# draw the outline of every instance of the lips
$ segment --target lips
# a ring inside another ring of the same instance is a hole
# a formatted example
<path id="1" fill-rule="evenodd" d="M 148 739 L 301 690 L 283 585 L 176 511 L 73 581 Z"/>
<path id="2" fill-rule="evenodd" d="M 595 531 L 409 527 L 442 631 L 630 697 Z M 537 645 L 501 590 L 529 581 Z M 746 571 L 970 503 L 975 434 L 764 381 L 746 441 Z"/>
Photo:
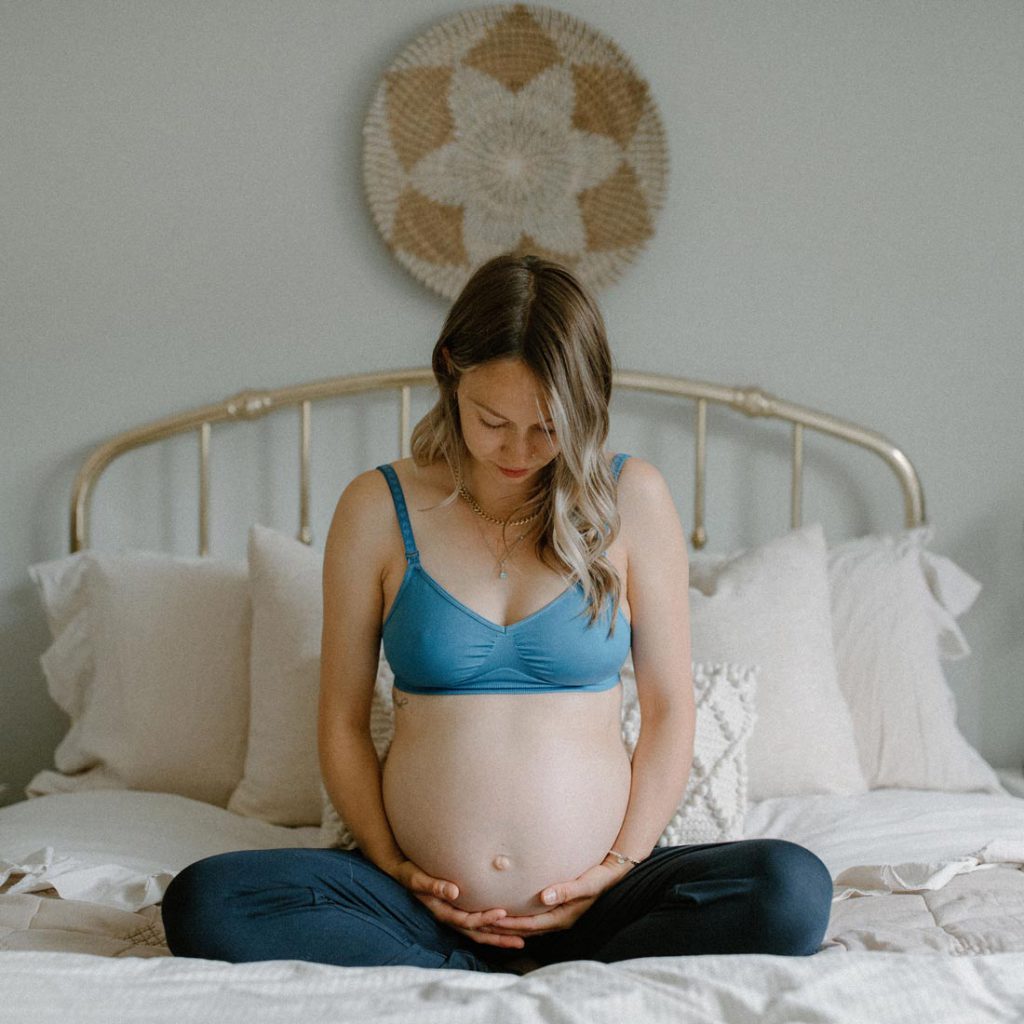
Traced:
<path id="1" fill-rule="evenodd" d="M 528 468 L 520 469 L 510 469 L 499 466 L 498 468 L 505 474 L 509 476 L 521 476 L 529 472 Z"/>

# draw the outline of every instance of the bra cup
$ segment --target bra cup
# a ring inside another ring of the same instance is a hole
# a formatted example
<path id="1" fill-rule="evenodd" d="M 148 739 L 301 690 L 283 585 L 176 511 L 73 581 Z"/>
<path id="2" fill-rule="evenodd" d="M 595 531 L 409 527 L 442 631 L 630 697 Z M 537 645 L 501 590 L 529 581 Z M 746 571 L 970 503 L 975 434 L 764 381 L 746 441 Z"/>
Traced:
<path id="1" fill-rule="evenodd" d="M 396 604 L 383 634 L 386 657 L 397 681 L 407 681 L 418 688 L 443 688 L 464 686 L 484 670 L 502 635 L 477 622 L 446 601 L 437 598 L 426 584 L 414 576 L 400 604 Z"/>
<path id="2" fill-rule="evenodd" d="M 609 608 L 590 627 L 580 585 L 535 614 L 505 629 L 488 623 L 429 581 L 418 567 L 410 566 L 411 577 L 403 585 L 383 629 L 384 650 L 398 689 L 422 693 L 515 692 L 609 688 L 618 681 L 618 673 L 630 649 L 631 630 L 624 617 L 619 616 L 614 637 L 608 639 Z"/>
<path id="3" fill-rule="evenodd" d="M 607 607 L 590 626 L 588 612 L 581 591 L 577 588 L 578 600 L 566 602 L 568 614 L 554 615 L 530 624 L 531 628 L 511 633 L 523 669 L 537 680 L 567 689 L 594 685 L 617 673 L 628 655 L 631 638 L 628 623 L 620 616 L 613 637 L 607 638 L 610 616 Z"/>

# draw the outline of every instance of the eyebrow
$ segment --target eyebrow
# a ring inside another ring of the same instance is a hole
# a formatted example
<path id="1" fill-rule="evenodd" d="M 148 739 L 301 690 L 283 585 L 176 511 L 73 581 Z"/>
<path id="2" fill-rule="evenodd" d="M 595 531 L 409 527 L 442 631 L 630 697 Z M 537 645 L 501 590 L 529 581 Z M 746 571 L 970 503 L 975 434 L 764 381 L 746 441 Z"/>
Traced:
<path id="1" fill-rule="evenodd" d="M 509 419 L 504 415 L 481 402 L 475 399 L 469 398 L 472 402 L 486 411 L 500 419 Z M 549 416 L 544 422 L 547 423 L 554 424 L 554 420 Z"/>

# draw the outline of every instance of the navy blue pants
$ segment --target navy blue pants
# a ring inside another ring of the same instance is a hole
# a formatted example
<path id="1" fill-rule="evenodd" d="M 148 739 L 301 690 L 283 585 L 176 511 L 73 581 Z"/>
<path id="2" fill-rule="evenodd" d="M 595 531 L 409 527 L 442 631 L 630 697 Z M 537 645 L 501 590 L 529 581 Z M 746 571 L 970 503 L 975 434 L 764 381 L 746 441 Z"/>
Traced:
<path id="1" fill-rule="evenodd" d="M 480 944 L 437 920 L 419 900 L 359 852 L 330 849 L 284 849 L 233 852 L 208 857 L 186 867 L 170 882 L 161 907 L 168 944 L 174 955 L 238 962 L 291 958 L 346 966 L 403 965 L 483 971 L 499 970 L 513 958 L 527 957 L 541 964 L 583 959 L 610 962 L 643 957 L 720 953 L 814 954 L 821 945 L 829 919 L 833 883 L 820 858 L 800 845 L 780 839 L 750 839 L 708 844 L 659 848 L 599 897 L 569 929 L 526 937 L 524 949 L 506 949 Z"/>

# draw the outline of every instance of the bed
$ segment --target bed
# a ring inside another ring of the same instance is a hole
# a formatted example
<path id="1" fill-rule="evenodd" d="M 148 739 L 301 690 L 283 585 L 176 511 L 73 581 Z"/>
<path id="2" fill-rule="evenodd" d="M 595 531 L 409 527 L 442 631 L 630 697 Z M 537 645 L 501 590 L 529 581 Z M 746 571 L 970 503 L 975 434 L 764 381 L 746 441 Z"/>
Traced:
<path id="1" fill-rule="evenodd" d="M 970 653 L 959 622 L 982 586 L 933 547 L 920 481 L 907 455 L 878 433 L 754 389 L 619 370 L 615 391 L 692 410 L 693 507 L 682 519 L 692 531 L 690 589 L 697 724 L 694 763 L 686 793 L 660 843 L 770 836 L 798 841 L 822 857 L 834 879 L 832 915 L 822 946 L 812 957 L 706 956 L 556 964 L 523 973 L 436 971 L 408 967 L 346 968 L 288 960 L 235 965 L 171 957 L 164 940 L 159 901 L 173 874 L 202 856 L 234 849 L 353 845 L 320 783 L 314 745 L 319 646 L 320 554 L 311 540 L 312 404 L 374 393 L 398 398 L 398 447 L 378 443 L 371 465 L 407 454 L 414 395 L 432 385 L 429 369 L 338 377 L 276 390 L 250 391 L 121 433 L 90 453 L 76 479 L 71 501 L 70 552 L 29 569 L 53 637 L 40 659 L 51 697 L 69 718 L 69 730 L 21 800 L 0 809 L 0 1021 L 464 1021 L 1007 1021 L 1024 1019 L 1024 806 L 960 732 L 942 663 Z M 185 434 L 198 439 L 198 555 L 183 556 L 130 548 L 103 550 L 90 546 L 92 496 L 100 474 L 121 454 Z M 284 411 L 298 411 L 299 525 L 295 536 L 251 522 L 244 562 L 210 555 L 211 438 L 226 424 L 253 421 Z M 707 551 L 708 407 L 786 425 L 789 437 L 789 531 L 730 551 Z M 872 452 L 895 474 L 902 498 L 902 527 L 829 542 L 819 521 L 803 522 L 805 431 Z M 371 722 L 378 755 L 386 758 L 391 726 L 391 674 L 382 653 Z M 641 725 L 630 661 L 623 669 L 623 742 L 631 751 Z"/>

